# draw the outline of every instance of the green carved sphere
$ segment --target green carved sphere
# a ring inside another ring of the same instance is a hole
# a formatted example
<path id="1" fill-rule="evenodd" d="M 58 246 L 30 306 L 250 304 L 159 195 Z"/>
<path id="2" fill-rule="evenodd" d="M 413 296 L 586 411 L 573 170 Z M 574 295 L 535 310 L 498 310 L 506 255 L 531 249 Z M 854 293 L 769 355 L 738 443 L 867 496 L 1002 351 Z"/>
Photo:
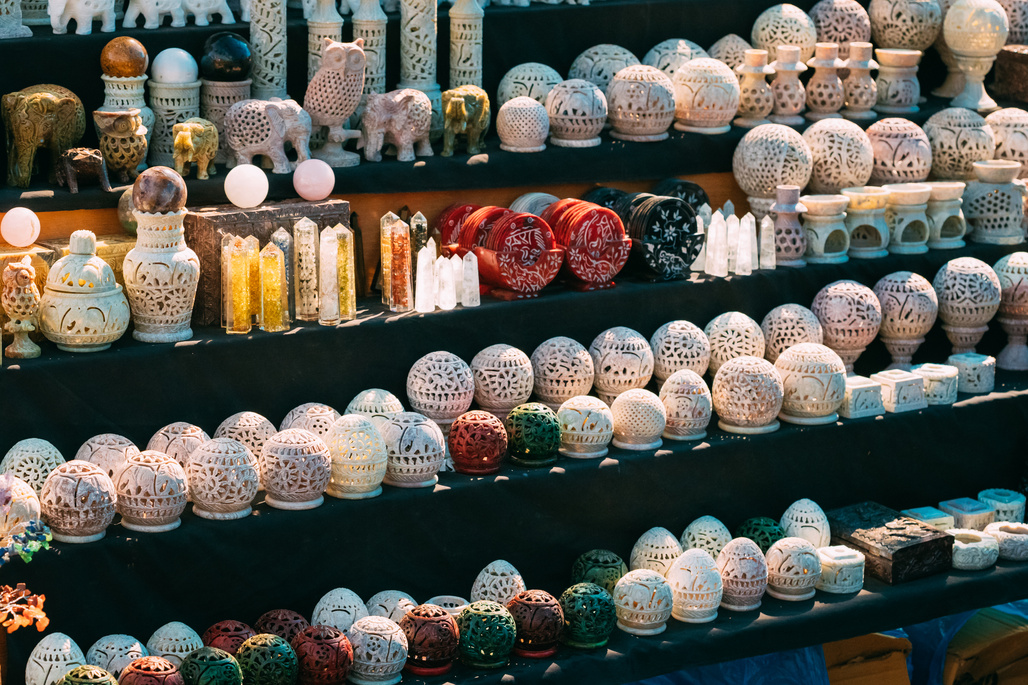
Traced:
<path id="1" fill-rule="evenodd" d="M 564 612 L 565 622 L 564 630 L 561 637 L 562 641 L 570 646 L 588 649 L 603 646 L 608 640 L 617 623 L 616 610 L 611 593 L 599 585 L 589 582 L 582 582 L 574 585 L 564 591 L 560 598 L 560 603 Z"/>
<path id="2" fill-rule="evenodd" d="M 237 661 L 229 652 L 213 647 L 204 647 L 189 654 L 183 661 L 179 669 L 187 685 L 242 685 L 242 671 Z"/>
<path id="3" fill-rule="evenodd" d="M 256 635 L 244 641 L 237 651 L 236 658 L 246 685 L 292 685 L 296 682 L 298 671 L 298 660 L 294 651 L 288 642 L 279 636 L 265 633 Z"/>
<path id="4" fill-rule="evenodd" d="M 508 444 L 512 460 L 523 465 L 532 466 L 540 466 L 554 463 L 557 458 L 557 452 L 561 444 L 561 428 L 559 419 L 554 411 L 542 403 L 532 402 L 517 406 L 508 415 L 505 422 L 508 438 Z"/>
<path id="5" fill-rule="evenodd" d="M 617 581 L 628 572 L 627 565 L 618 555 L 608 550 L 595 549 L 584 553 L 577 558 L 572 567 L 571 579 L 573 584 L 584 583 L 594 583 L 612 593 Z"/>
<path id="6" fill-rule="evenodd" d="M 734 537 L 743 537 L 752 539 L 760 548 L 765 555 L 772 545 L 786 536 L 785 532 L 778 522 L 768 517 L 754 517 L 743 522 L 735 532 Z"/>
<path id="7" fill-rule="evenodd" d="M 58 683 L 58 685 L 118 685 L 117 679 L 107 671 L 96 666 L 90 665 L 82 665 L 74 668 L 66 674 Z"/>
<path id="8" fill-rule="evenodd" d="M 457 618 L 459 637 L 458 653 L 462 661 L 471 666 L 481 668 L 496 668 L 506 665 L 516 640 L 516 624 L 511 614 L 502 604 L 489 600 L 481 600 L 470 604 L 461 611 Z"/>

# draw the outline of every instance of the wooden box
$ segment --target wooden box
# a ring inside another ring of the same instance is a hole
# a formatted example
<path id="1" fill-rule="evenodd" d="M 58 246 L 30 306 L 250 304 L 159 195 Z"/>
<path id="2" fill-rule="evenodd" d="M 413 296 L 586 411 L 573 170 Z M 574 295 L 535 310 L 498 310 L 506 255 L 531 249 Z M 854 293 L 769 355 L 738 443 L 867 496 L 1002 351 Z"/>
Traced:
<path id="1" fill-rule="evenodd" d="M 866 555 L 865 572 L 889 584 L 895 584 L 947 571 L 951 568 L 953 537 L 922 522 L 874 502 L 865 502 L 827 512 L 832 534 L 833 544 L 844 544 L 857 548 Z"/>
<path id="2" fill-rule="evenodd" d="M 312 202 L 296 199 L 250 209 L 241 209 L 231 205 L 198 208 L 188 211 L 184 221 L 186 244 L 197 253 L 202 268 L 192 318 L 193 324 L 198 326 L 219 325 L 221 320 L 221 278 L 220 255 L 222 238 L 226 233 L 243 237 L 256 236 L 262 248 L 266 245 L 271 234 L 281 226 L 291 233 L 295 222 L 306 217 L 315 222 L 319 229 L 338 224 L 350 227 L 350 206 L 348 201 L 335 199 Z M 355 272 L 358 297 L 365 296 L 365 283 L 362 241 L 359 229 L 355 228 Z"/>
<path id="3" fill-rule="evenodd" d="M 1028 659 L 1028 621 L 1021 617 L 992 608 L 985 608 L 973 615 L 949 642 L 942 677 L 942 685 L 961 685 L 967 683 L 997 683 L 1004 682 L 1000 675 L 1006 672 L 1008 682 L 1028 682 L 1024 680 L 1011 680 L 1010 676 L 1019 664 L 1021 673 Z"/>
<path id="4" fill-rule="evenodd" d="M 913 649 L 911 643 L 908 639 L 877 633 L 824 644 L 823 647 L 830 685 L 910 685 L 907 664 L 907 659 Z"/>

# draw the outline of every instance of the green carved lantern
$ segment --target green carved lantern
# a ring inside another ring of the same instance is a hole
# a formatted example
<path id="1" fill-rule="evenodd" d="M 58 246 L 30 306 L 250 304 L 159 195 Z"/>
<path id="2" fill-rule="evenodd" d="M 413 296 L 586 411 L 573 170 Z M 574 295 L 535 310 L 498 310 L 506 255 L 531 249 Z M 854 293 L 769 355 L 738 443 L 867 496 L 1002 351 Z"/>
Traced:
<path id="1" fill-rule="evenodd" d="M 187 685 L 242 685 L 242 671 L 236 659 L 230 654 L 224 650 L 212 647 L 203 647 L 186 656 L 179 669 Z"/>
<path id="2" fill-rule="evenodd" d="M 235 655 L 246 685 L 292 685 L 296 682 L 298 671 L 298 662 L 295 652 L 286 640 L 276 635 L 264 633 L 256 635 L 246 640 L 239 648 Z"/>
<path id="3" fill-rule="evenodd" d="M 561 638 L 564 643 L 570 646 L 586 649 L 596 648 L 606 644 L 617 622 L 615 605 L 611 594 L 601 586 L 590 582 L 582 582 L 574 585 L 564 591 L 560 598 L 560 603 L 564 612 L 565 626 Z"/>
<path id="4" fill-rule="evenodd" d="M 489 600 L 481 600 L 470 604 L 463 609 L 457 618 L 459 637 L 458 653 L 462 661 L 467 665 L 480 668 L 499 668 L 507 664 L 516 639 L 516 624 L 511 614 L 502 604 Z"/>
<path id="5" fill-rule="evenodd" d="M 735 532 L 734 537 L 744 537 L 753 540 L 760 548 L 765 555 L 772 545 L 786 536 L 784 530 L 777 521 L 768 517 L 754 517 L 743 522 Z"/>
<path id="6" fill-rule="evenodd" d="M 584 583 L 594 583 L 612 593 L 617 581 L 628 572 L 627 565 L 618 555 L 608 550 L 595 549 L 584 553 L 577 558 L 572 567 L 571 579 L 573 584 Z"/>
<path id="7" fill-rule="evenodd" d="M 117 679 L 107 671 L 96 666 L 88 665 L 82 665 L 74 668 L 66 674 L 58 683 L 58 685 L 118 685 Z"/>
<path id="8" fill-rule="evenodd" d="M 532 402 L 516 406 L 507 416 L 505 423 L 508 436 L 508 445 L 512 461 L 524 466 L 545 466 L 556 462 L 558 451 L 561 445 L 561 431 L 560 422 L 555 412 L 543 403 Z"/>

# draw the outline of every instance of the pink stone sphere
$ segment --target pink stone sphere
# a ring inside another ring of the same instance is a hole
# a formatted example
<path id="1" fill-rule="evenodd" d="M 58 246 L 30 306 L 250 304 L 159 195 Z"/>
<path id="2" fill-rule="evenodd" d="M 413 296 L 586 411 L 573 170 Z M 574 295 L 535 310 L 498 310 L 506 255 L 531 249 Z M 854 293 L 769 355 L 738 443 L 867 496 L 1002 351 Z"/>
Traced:
<path id="1" fill-rule="evenodd" d="M 325 199 L 332 193 L 335 183 L 335 177 L 332 168 L 324 161 L 317 159 L 309 159 L 297 165 L 293 175 L 293 183 L 295 191 L 304 199 L 310 201 L 319 201 Z"/>

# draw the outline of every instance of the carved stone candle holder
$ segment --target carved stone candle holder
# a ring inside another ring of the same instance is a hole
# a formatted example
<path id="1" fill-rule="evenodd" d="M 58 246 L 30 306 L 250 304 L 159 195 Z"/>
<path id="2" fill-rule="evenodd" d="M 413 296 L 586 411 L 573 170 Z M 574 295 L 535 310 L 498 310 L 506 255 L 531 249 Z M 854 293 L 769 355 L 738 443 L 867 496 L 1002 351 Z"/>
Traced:
<path id="1" fill-rule="evenodd" d="M 822 0 L 811 8 L 809 14 L 815 25 L 818 42 L 831 42 L 839 44 L 839 54 L 841 59 L 853 59 L 852 43 L 865 43 L 871 39 L 871 24 L 869 15 L 862 5 L 854 0 Z"/>
<path id="2" fill-rule="evenodd" d="M 879 66 L 879 71 L 876 81 L 877 99 L 874 109 L 883 114 L 906 114 L 918 112 L 921 88 L 917 75 L 919 62 L 922 56 L 921 51 L 915 50 L 891 49 L 880 48 L 876 50 Z"/>
<path id="3" fill-rule="evenodd" d="M 930 140 L 932 152 L 931 163 L 932 174 L 936 180 L 962 180 L 974 177 L 974 162 L 992 160 L 995 153 L 996 141 L 991 128 L 982 116 L 968 109 L 952 107 L 933 114 L 924 125 L 924 130 Z"/>
<path id="4" fill-rule="evenodd" d="M 572 566 L 571 577 L 573 583 L 581 583 L 585 582 L 597 584 L 609 593 L 613 591 L 617 581 L 628 572 L 628 567 L 618 555 L 608 550 L 595 549 L 583 553 L 575 561 Z"/>
<path id="5" fill-rule="evenodd" d="M 503 604 L 488 600 L 476 601 L 464 608 L 457 617 L 459 640 L 458 655 L 466 665 L 477 668 L 501 668 L 507 664 L 516 641 L 516 624 L 510 613 Z"/>
<path id="6" fill-rule="evenodd" d="M 776 75 L 771 84 L 772 93 L 774 98 L 773 113 L 769 118 L 771 122 L 784 125 L 797 126 L 804 124 L 807 120 L 801 115 L 806 105 L 806 93 L 804 85 L 799 78 L 799 74 L 807 70 L 807 66 L 800 59 L 800 47 L 781 44 L 777 51 L 777 59 L 770 65 Z"/>
<path id="7" fill-rule="evenodd" d="M 956 367 L 959 373 L 958 378 L 958 391 L 973 394 L 986 394 L 992 392 L 995 387 L 995 369 L 996 361 L 994 357 L 979 354 L 972 352 L 951 355 L 947 360 L 947 364 Z"/>
<path id="8" fill-rule="evenodd" d="M 880 302 L 882 310 L 882 321 L 879 333 L 882 341 L 892 356 L 892 364 L 888 367 L 909 370 L 912 358 L 933 326 L 938 314 L 938 299 L 932 285 L 920 275 L 907 271 L 900 271 L 888 275 L 879 280 L 874 287 L 874 293 Z"/>
<path id="9" fill-rule="evenodd" d="M 709 369 L 711 375 L 716 374 L 720 367 L 733 358 L 744 356 L 763 357 L 765 352 L 765 342 L 762 330 L 756 321 L 742 313 L 733 311 L 724 313 L 711 320 L 703 330 L 710 342 L 711 350 Z"/>
<path id="10" fill-rule="evenodd" d="M 962 197 L 966 184 L 961 181 L 934 181 L 926 184 L 932 188 L 928 203 L 927 214 L 929 221 L 929 239 L 927 244 L 930 249 L 956 249 L 965 246 L 963 238 L 967 229 L 966 221 L 962 209 Z"/>
<path id="11" fill-rule="evenodd" d="M 1016 491 L 999 488 L 992 488 L 978 492 L 977 499 L 981 502 L 990 506 L 996 511 L 996 521 L 1007 522 L 1022 522 L 1024 518 L 1026 499 L 1025 495 Z"/>
<path id="12" fill-rule="evenodd" d="M 599 370 L 595 377 L 594 386 L 600 399 L 610 404 L 618 395 L 627 390 L 635 388 L 646 388 L 653 374 L 654 360 L 653 354 L 648 342 L 641 334 L 629 328 L 619 326 L 604 331 L 593 340 L 589 348 L 594 368 Z"/>
<path id="13" fill-rule="evenodd" d="M 388 457 L 386 446 L 377 425 L 377 421 L 383 421 L 396 414 L 383 415 L 378 420 L 348 413 L 336 421 L 325 437 L 331 459 L 330 478 L 326 491 L 330 496 L 345 499 L 362 499 L 376 496 L 382 493 L 381 484 L 386 472 Z M 396 413 L 403 410 L 401 405 Z"/>
<path id="14" fill-rule="evenodd" d="M 702 329 L 687 321 L 677 320 L 665 324 L 658 329 L 650 339 L 650 345 L 655 357 L 654 376 L 661 384 L 677 371 L 684 369 L 689 369 L 702 376 L 706 373 L 710 358 L 710 343 Z"/>
<path id="15" fill-rule="evenodd" d="M 716 619 L 723 593 L 723 582 L 713 557 L 705 549 L 689 549 L 673 562 L 666 575 L 667 580 L 671 587 L 673 598 L 672 617 L 685 623 L 707 623 Z"/>
<path id="16" fill-rule="evenodd" d="M 794 345 L 801 343 L 823 343 L 823 330 L 816 316 L 808 308 L 791 303 L 777 307 L 769 312 L 760 323 L 765 341 L 765 358 L 774 363 L 783 352 Z"/>
<path id="17" fill-rule="evenodd" d="M 232 520 L 246 517 L 250 514 L 252 501 L 258 492 L 259 480 L 258 460 L 243 443 L 231 438 L 218 437 L 204 443 L 191 454 L 185 469 L 189 482 L 194 514 L 203 518 L 215 520 Z"/>
<path id="18" fill-rule="evenodd" d="M 545 341 L 536 348 L 531 357 L 534 382 L 534 392 L 537 398 L 552 409 L 557 410 L 567 401 L 575 397 L 588 394 L 593 386 L 594 370 L 592 358 L 585 347 L 570 338 L 558 336 Z"/>
<path id="19" fill-rule="evenodd" d="M 871 23 L 872 39 L 875 44 L 885 48 L 897 48 L 923 50 L 930 46 L 940 31 L 942 24 L 942 12 L 938 0 L 873 0 L 868 7 Z"/>
<path id="20" fill-rule="evenodd" d="M 840 416 L 852 419 L 883 415 L 885 411 L 882 401 L 882 395 L 881 384 L 866 377 L 854 375 L 848 375 L 846 379 L 846 389 L 844 402 L 839 409 Z"/>
<path id="21" fill-rule="evenodd" d="M 559 147 L 593 147 L 600 144 L 600 135 L 608 115 L 607 99 L 601 89 L 592 82 L 582 79 L 570 79 L 553 87 L 547 96 L 546 105 L 550 123 L 551 143 Z"/>
<path id="22" fill-rule="evenodd" d="M 878 115 L 873 109 L 877 102 L 878 92 L 876 79 L 870 75 L 870 71 L 879 69 L 879 63 L 872 58 L 873 45 L 868 42 L 852 42 L 850 46 L 849 57 L 846 62 L 846 70 L 848 74 L 843 81 L 845 96 L 845 107 L 841 113 L 844 118 L 855 121 L 873 121 Z M 842 51 L 840 45 L 840 56 Z"/>
<path id="23" fill-rule="evenodd" d="M 475 384 L 475 400 L 481 408 L 495 415 L 501 420 L 515 407 L 528 401 L 532 394 L 534 381 L 531 361 L 525 353 L 515 347 L 504 344 L 496 344 L 483 349 L 472 359 L 471 366 Z"/>
<path id="24" fill-rule="evenodd" d="M 615 447 L 633 451 L 646 451 L 659 449 L 662 444 L 661 436 L 664 431 L 667 417 L 664 405 L 660 398 L 651 392 L 640 388 L 632 388 L 621 393 L 611 402 L 611 411 L 613 419 L 613 443 Z"/>
<path id="25" fill-rule="evenodd" d="M 726 526 L 718 519 L 712 516 L 706 515 L 693 520 L 684 530 L 680 539 L 682 548 L 686 550 L 697 548 L 706 551 L 713 557 L 720 553 L 721 549 L 732 540 L 732 535 Z"/>
<path id="26" fill-rule="evenodd" d="M 928 363 L 912 366 L 911 372 L 922 377 L 924 381 L 925 393 L 928 405 L 951 405 L 957 400 L 958 386 L 958 368 L 947 365 Z"/>
<path id="27" fill-rule="evenodd" d="M 802 59 L 809 60 L 814 53 L 817 34 L 814 22 L 808 14 L 795 5 L 784 3 L 769 8 L 759 15 L 752 28 L 751 37 L 754 48 L 768 50 L 770 60 L 776 59 L 776 51 L 779 45 L 794 45 L 800 47 Z"/>
<path id="28" fill-rule="evenodd" d="M 845 225 L 850 237 L 849 257 L 861 259 L 868 259 L 884 257 L 888 254 L 889 230 L 885 220 L 885 209 L 889 196 L 889 191 L 883 188 L 872 186 L 841 188 L 840 193 L 849 198 L 849 204 L 846 210 Z"/>
<path id="29" fill-rule="evenodd" d="M 271 436 L 264 444 L 260 460 L 262 484 L 266 492 L 265 503 L 274 508 L 286 510 L 304 510 L 316 508 L 324 502 L 323 494 L 330 481 L 331 457 L 327 446 L 321 438 L 309 431 L 299 428 L 290 428 Z"/>
<path id="30" fill-rule="evenodd" d="M 726 133 L 731 129 L 730 125 L 738 110 L 740 102 L 740 88 L 738 80 L 731 67 L 714 58 L 696 58 L 681 66 L 675 73 L 673 80 L 675 95 L 676 110 L 674 126 L 676 130 L 710 135 Z"/>
<path id="31" fill-rule="evenodd" d="M 607 446 L 613 438 L 614 418 L 609 407 L 603 401 L 593 397 L 582 395 L 568 400 L 560 406 L 557 415 L 561 425 L 561 446 L 559 452 L 566 457 L 582 459 L 601 458 L 609 452 Z"/>
<path id="32" fill-rule="evenodd" d="M 814 597 L 816 584 L 820 577 L 822 569 L 818 552 L 810 542 L 802 538 L 794 537 L 787 537 L 774 543 L 765 555 L 768 571 L 768 580 L 767 593 L 772 597 L 786 601 L 804 601 Z"/>
<path id="33" fill-rule="evenodd" d="M 129 530 L 155 533 L 177 529 L 181 522 L 180 517 L 186 506 L 188 486 L 185 472 L 176 460 L 159 452 L 145 451 L 128 457 L 118 469 L 112 479 L 118 496 L 116 507 L 122 517 L 121 525 Z"/>
<path id="34" fill-rule="evenodd" d="M 674 85 L 670 77 L 655 67 L 639 64 L 626 67 L 615 74 L 607 89 L 608 118 L 613 128 L 611 135 L 617 139 L 638 142 L 653 142 L 668 139 L 667 131 L 675 117 Z"/>
<path id="35" fill-rule="evenodd" d="M 870 183 L 877 185 L 891 183 L 920 182 L 927 179 L 932 169 L 932 147 L 928 136 L 918 125 L 905 119 L 891 117 L 876 122 L 867 129 L 867 134 L 875 151 L 874 162 Z"/>
<path id="36" fill-rule="evenodd" d="M 865 558 L 863 553 L 844 545 L 818 548 L 818 555 L 821 562 L 822 572 L 815 586 L 817 590 L 834 594 L 847 594 L 860 591 L 863 586 L 863 578 Z"/>
<path id="37" fill-rule="evenodd" d="M 671 616 L 673 605 L 673 594 L 670 585 L 663 575 L 647 569 L 632 570 L 619 579 L 612 593 L 618 618 L 617 627 L 632 635 L 647 636 L 660 634 L 666 630 L 666 621 Z"/>
<path id="38" fill-rule="evenodd" d="M 677 538 L 665 528 L 659 526 L 650 529 L 638 538 L 632 549 L 629 564 L 630 570 L 646 569 L 658 572 L 663 575 L 668 569 L 673 561 L 681 555 L 682 549 Z"/>
<path id="39" fill-rule="evenodd" d="M 1025 241 L 1024 219 L 1024 203 L 1028 195 L 1028 188 L 1022 183 L 1014 183 L 1021 171 L 1021 163 L 1010 160 L 993 159 L 972 163 L 977 180 L 968 182 L 963 194 L 963 212 L 972 229 L 969 233 L 972 241 L 986 244 L 1005 245 L 1017 245 Z"/>
<path id="40" fill-rule="evenodd" d="M 849 203 L 849 198 L 844 195 L 808 195 L 800 198 L 807 210 L 803 222 L 807 246 L 805 260 L 812 264 L 836 264 L 848 262 L 847 252 L 850 246 L 850 239 L 845 222 L 845 210 Z"/>
<path id="41" fill-rule="evenodd" d="M 807 61 L 807 66 L 816 69 L 806 87 L 806 99 L 808 111 L 805 116 L 808 120 L 817 121 L 824 119 L 841 117 L 839 111 L 844 105 L 845 93 L 842 81 L 837 71 L 845 67 L 845 61 L 838 59 L 838 45 L 833 43 L 818 43 L 813 57 Z"/>
<path id="42" fill-rule="evenodd" d="M 709 57 L 722 62 L 731 69 L 733 69 L 743 63 L 745 50 L 753 48 L 753 46 L 739 35 L 732 33 L 724 36 L 715 42 L 708 50 Z"/>
<path id="43" fill-rule="evenodd" d="M 774 68 L 768 65 L 768 55 L 766 50 L 747 50 L 743 64 L 734 69 L 739 76 L 740 86 L 739 117 L 732 121 L 734 125 L 745 128 L 752 128 L 758 125 L 769 123 L 767 118 L 774 106 L 774 96 L 771 88 L 767 82 L 767 76 L 774 74 Z"/>
<path id="44" fill-rule="evenodd" d="M 1028 170 L 1024 166 L 1028 161 L 1028 111 L 1017 108 L 1004 108 L 991 113 L 984 119 L 992 130 L 996 141 L 995 159 L 1010 160 L 1022 163 L 1019 179 L 1028 176 Z"/>
<path id="45" fill-rule="evenodd" d="M 815 123 L 804 132 L 803 137 L 811 149 L 813 164 L 808 190 L 813 194 L 831 194 L 840 192 L 842 188 L 866 185 L 872 173 L 874 160 L 874 153 L 870 139 L 858 125 L 842 119 L 825 119 Z"/>
<path id="46" fill-rule="evenodd" d="M 719 417 L 719 427 L 728 432 L 750 435 L 773 432 L 780 427 L 777 417 L 783 404 L 784 389 L 780 375 L 775 367 L 765 360 L 750 356 L 741 356 L 730 360 L 717 371 L 712 387 L 712 401 L 714 409 Z"/>
<path id="47" fill-rule="evenodd" d="M 737 145 L 733 155 L 733 174 L 739 186 L 747 195 L 752 213 L 759 220 L 769 213 L 778 185 L 806 186 L 812 173 L 813 156 L 809 146 L 800 134 L 791 128 L 777 124 L 766 124 L 750 130 Z"/>
<path id="48" fill-rule="evenodd" d="M 690 369 L 681 369 L 666 380 L 660 390 L 660 398 L 666 410 L 666 424 L 662 437 L 680 441 L 698 440 L 706 437 L 706 429 L 711 418 L 712 402 L 710 392 L 700 375 Z"/>
<path id="49" fill-rule="evenodd" d="M 845 398 L 845 368 L 839 356 L 828 347 L 815 343 L 800 343 L 785 350 L 775 362 L 775 368 L 779 371 L 784 390 L 784 397 L 779 418 L 788 423 L 803 425 L 818 425 L 836 422 L 838 418 L 837 410 Z"/>
<path id="50" fill-rule="evenodd" d="M 532 98 L 541 104 L 545 105 L 547 96 L 551 89 L 564 80 L 558 72 L 549 66 L 535 62 L 527 62 L 511 68 L 503 77 L 498 87 L 496 103 L 498 107 L 515 98 L 523 96 Z"/>
<path id="51" fill-rule="evenodd" d="M 916 183 L 889 184 L 882 187 L 890 192 L 885 215 L 890 234 L 888 252 L 895 254 L 921 254 L 928 251 L 929 225 L 926 211 L 931 189 L 929 185 Z"/>
<path id="52" fill-rule="evenodd" d="M 1021 523 L 996 521 L 986 526 L 984 532 L 997 540 L 1000 560 L 1021 561 L 1028 560 L 1028 527 Z"/>
<path id="53" fill-rule="evenodd" d="M 617 623 L 616 611 L 611 594 L 605 588 L 590 582 L 582 582 L 571 586 L 561 594 L 560 602 L 565 618 L 565 625 L 561 635 L 561 641 L 569 646 L 585 649 L 592 649 L 605 645 Z"/>
<path id="54" fill-rule="evenodd" d="M 808 210 L 800 201 L 800 187 L 796 185 L 779 185 L 776 189 L 776 200 L 769 210 L 775 217 L 775 234 L 776 266 L 802 267 L 806 265 L 805 255 L 807 248 L 806 234 L 798 218 L 799 214 Z"/>
<path id="55" fill-rule="evenodd" d="M 658 68 L 671 78 L 679 67 L 692 59 L 709 57 L 708 53 L 702 47 L 691 41 L 683 39 L 672 38 L 660 42 L 648 51 L 642 60 L 643 64 Z"/>
<path id="56" fill-rule="evenodd" d="M 717 567 L 722 577 L 723 589 L 721 608 L 738 612 L 755 610 L 759 608 L 768 583 L 768 566 L 764 555 L 756 543 L 747 538 L 735 538 L 724 547 L 717 557 Z"/>
<path id="57" fill-rule="evenodd" d="M 104 537 L 106 529 L 113 520 L 117 498 L 115 487 L 110 477 L 99 467 L 89 462 L 73 460 L 58 466 L 49 473 L 39 495 L 42 519 L 51 528 L 54 540 L 66 543 L 85 543 L 97 541 Z"/>
<path id="58" fill-rule="evenodd" d="M 997 319 L 1008 337 L 1008 343 L 997 356 L 997 368 L 1018 371 L 1028 370 L 1028 347 L 1025 342 L 1028 338 L 1028 252 L 1015 252 L 1001 258 L 993 267 L 999 278 L 1002 290 L 1000 306 Z"/>
<path id="59" fill-rule="evenodd" d="M 987 324 L 997 312 L 1001 303 L 1002 286 L 996 273 L 988 264 L 972 257 L 963 257 L 948 261 L 937 273 L 932 283 L 939 300 L 939 314 L 948 338 L 953 344 L 953 354 L 972 352 L 988 328 Z"/>
<path id="60" fill-rule="evenodd" d="M 445 439 L 438 425 L 428 418 L 415 412 L 403 412 L 383 422 L 379 428 L 386 445 L 388 460 L 384 483 L 395 487 L 406 488 L 433 487 L 438 481 L 438 474 L 445 457 Z"/>
<path id="61" fill-rule="evenodd" d="M 1006 43 L 1009 30 L 1009 21 L 1002 5 L 994 0 L 958 0 L 947 10 L 943 28 L 945 42 L 964 78 L 964 88 L 950 103 L 955 107 L 962 107 L 983 112 L 993 111 L 998 108 L 994 100 L 986 93 L 983 79 L 988 74 L 997 55 Z"/>
<path id="62" fill-rule="evenodd" d="M 899 413 L 927 408 L 927 401 L 925 393 L 923 377 L 901 369 L 891 369 L 871 375 L 871 379 L 881 384 L 883 404 L 886 410 L 891 413 Z"/>
<path id="63" fill-rule="evenodd" d="M 506 607 L 514 620 L 517 635 L 513 654 L 529 658 L 547 658 L 556 653 L 560 634 L 564 625 L 563 611 L 558 600 L 552 595 L 542 590 L 526 590 L 519 593 L 507 603 Z"/>
<path id="64" fill-rule="evenodd" d="M 440 675 L 449 672 L 452 667 L 452 661 L 456 657 L 459 637 L 455 619 L 443 608 L 431 603 L 425 603 L 412 609 L 398 622 L 408 641 L 408 654 L 406 668 L 412 674 L 422 676 Z"/>
<path id="65" fill-rule="evenodd" d="M 460 416 L 451 426 L 447 442 L 454 470 L 459 473 L 474 475 L 485 475 L 498 472 L 507 449 L 507 436 L 503 423 L 494 415 L 486 411 L 471 411 Z"/>
<path id="66" fill-rule="evenodd" d="M 471 369 L 463 360 L 451 353 L 443 351 L 437 351 L 424 356 L 412 365 L 407 378 L 407 393 L 412 409 L 423 414 L 434 421 L 446 432 L 453 421 L 469 409 L 474 398 L 475 385 Z"/>
<path id="67" fill-rule="evenodd" d="M 949 529 L 945 532 L 954 537 L 952 556 L 953 567 L 958 570 L 971 571 L 983 570 L 994 565 L 999 557 L 999 548 L 998 541 L 993 537 L 979 530 L 967 529 Z"/>
<path id="68" fill-rule="evenodd" d="M 821 322 L 824 332 L 824 344 L 834 350 L 843 359 L 847 373 L 852 373 L 855 361 L 878 333 L 881 321 L 881 306 L 872 290 L 854 281 L 840 280 L 827 285 L 818 292 L 810 308 Z"/>
<path id="69" fill-rule="evenodd" d="M 506 151 L 523 153 L 539 152 L 545 149 L 545 142 L 550 130 L 549 119 L 545 106 L 528 96 L 519 96 L 502 104 L 497 112 L 496 128 L 501 141 L 500 148 Z"/>

